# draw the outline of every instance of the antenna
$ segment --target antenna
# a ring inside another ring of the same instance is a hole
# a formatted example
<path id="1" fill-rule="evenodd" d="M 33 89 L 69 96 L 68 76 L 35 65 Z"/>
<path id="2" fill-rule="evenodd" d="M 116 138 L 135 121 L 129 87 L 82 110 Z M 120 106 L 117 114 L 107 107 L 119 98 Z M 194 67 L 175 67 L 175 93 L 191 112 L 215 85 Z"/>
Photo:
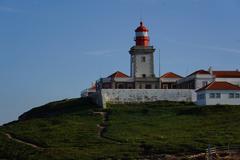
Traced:
<path id="1" fill-rule="evenodd" d="M 140 22 L 144 21 L 143 20 L 142 13 L 142 8 L 140 8 Z"/>

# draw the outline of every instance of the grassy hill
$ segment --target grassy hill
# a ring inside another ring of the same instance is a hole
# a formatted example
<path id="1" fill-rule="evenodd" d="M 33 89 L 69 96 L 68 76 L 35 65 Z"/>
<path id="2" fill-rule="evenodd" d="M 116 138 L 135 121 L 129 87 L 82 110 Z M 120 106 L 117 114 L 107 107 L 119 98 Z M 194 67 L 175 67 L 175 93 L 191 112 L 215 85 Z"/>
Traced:
<path id="1" fill-rule="evenodd" d="M 99 130 L 97 125 L 102 123 L 103 117 L 92 113 L 96 111 L 101 111 L 101 109 L 91 103 L 86 99 L 69 99 L 50 103 L 40 107 L 34 108 L 20 116 L 18 121 L 10 123 L 0 127 L 0 159 L 35 160 L 51 160 L 96 159 L 132 159 L 148 157 L 157 156 L 164 154 L 183 155 L 204 152 L 208 144 L 220 146 L 231 144 L 240 144 L 240 130 L 239 126 L 240 120 L 240 106 L 221 106 L 197 107 L 192 104 L 180 103 L 160 102 L 141 104 L 115 105 L 110 105 L 108 109 L 103 111 L 108 113 L 107 124 L 107 129 L 103 133 L 103 137 L 99 137 Z M 36 145 L 40 148 L 37 148 L 18 142 L 6 136 L 6 133 L 10 134 L 13 138 Z"/>

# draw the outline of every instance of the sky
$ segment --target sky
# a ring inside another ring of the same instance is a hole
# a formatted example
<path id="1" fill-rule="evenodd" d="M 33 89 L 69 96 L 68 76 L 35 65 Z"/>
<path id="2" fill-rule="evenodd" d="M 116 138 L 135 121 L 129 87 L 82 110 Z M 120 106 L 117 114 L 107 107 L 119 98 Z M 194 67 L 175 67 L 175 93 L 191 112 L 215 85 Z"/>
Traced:
<path id="1" fill-rule="evenodd" d="M 91 85 L 96 79 L 107 76 L 118 70 L 130 74 L 130 57 L 128 51 L 134 44 L 134 31 L 142 20 L 149 30 L 150 42 L 156 49 L 155 56 L 155 71 L 158 76 L 159 56 L 160 51 L 160 60 L 161 74 L 170 71 L 185 76 L 198 69 L 207 69 L 211 66 L 216 70 L 235 70 L 240 67 L 240 0 L 113 0 L 18 0 L 0 0 L 0 124 L 17 119 L 19 115 L 34 107 L 56 100 L 79 97 L 81 91 Z"/>

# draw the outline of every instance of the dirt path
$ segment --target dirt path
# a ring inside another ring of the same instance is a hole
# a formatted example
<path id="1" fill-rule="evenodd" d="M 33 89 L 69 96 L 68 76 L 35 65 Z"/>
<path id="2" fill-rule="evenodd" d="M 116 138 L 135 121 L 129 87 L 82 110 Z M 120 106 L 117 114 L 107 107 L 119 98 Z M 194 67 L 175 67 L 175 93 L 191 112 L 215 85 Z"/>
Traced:
<path id="1" fill-rule="evenodd" d="M 104 137 L 103 134 L 106 130 L 107 128 L 108 115 L 107 112 L 93 112 L 94 115 L 101 115 L 103 119 L 102 118 L 102 123 L 101 124 L 97 124 L 98 131 L 98 135 L 102 138 Z"/>
<path id="2" fill-rule="evenodd" d="M 23 140 L 18 139 L 11 136 L 11 134 L 7 133 L 3 133 L 7 138 L 13 141 L 27 145 L 37 149 L 42 150 L 43 148 L 31 143 L 23 141 Z"/>
<path id="3" fill-rule="evenodd" d="M 109 113 L 105 112 L 93 112 L 94 115 L 101 115 L 103 119 L 102 118 L 102 123 L 97 125 L 98 130 L 98 134 L 100 137 L 113 142 L 118 144 L 122 144 L 122 142 L 118 140 L 114 139 L 110 137 L 105 136 L 104 134 L 107 130 L 109 118 Z"/>

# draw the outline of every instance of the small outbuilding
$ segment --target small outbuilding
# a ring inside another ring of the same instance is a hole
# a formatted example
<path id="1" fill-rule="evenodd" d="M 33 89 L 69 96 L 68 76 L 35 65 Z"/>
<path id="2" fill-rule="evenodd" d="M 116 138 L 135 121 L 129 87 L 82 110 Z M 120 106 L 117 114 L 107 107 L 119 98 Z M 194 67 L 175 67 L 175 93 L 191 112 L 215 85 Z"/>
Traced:
<path id="1" fill-rule="evenodd" d="M 92 86 L 91 87 L 86 89 L 81 92 L 81 97 L 89 97 L 95 94 L 96 92 L 96 84 L 92 84 Z"/>
<path id="2" fill-rule="evenodd" d="M 197 105 L 236 105 L 240 105 L 240 87 L 227 82 L 220 82 L 214 81 L 206 86 L 201 88 L 196 91 L 197 95 Z"/>
<path id="3" fill-rule="evenodd" d="M 178 80 L 182 79 L 182 77 L 181 76 L 176 74 L 172 72 L 168 72 L 166 73 L 160 77 L 160 85 L 161 87 L 159 88 L 166 89 L 175 89 L 177 88 L 176 83 Z"/>

